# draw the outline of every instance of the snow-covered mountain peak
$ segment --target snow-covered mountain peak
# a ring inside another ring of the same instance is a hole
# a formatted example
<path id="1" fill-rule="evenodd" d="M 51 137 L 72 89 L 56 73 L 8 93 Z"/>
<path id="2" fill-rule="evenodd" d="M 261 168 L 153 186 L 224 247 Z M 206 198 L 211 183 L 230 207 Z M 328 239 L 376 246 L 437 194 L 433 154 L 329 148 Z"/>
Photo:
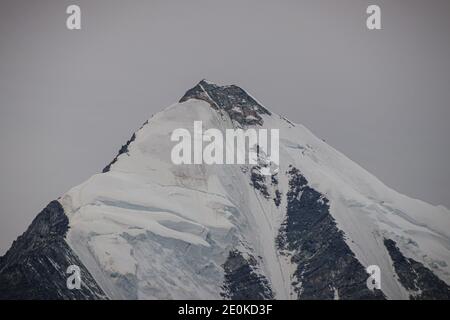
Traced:
<path id="1" fill-rule="evenodd" d="M 191 89 L 187 91 L 185 95 L 180 99 L 181 103 L 190 99 L 197 99 L 206 101 L 211 104 L 212 107 L 227 112 L 231 118 L 233 120 L 243 126 L 250 125 L 262 124 L 262 120 L 261 115 L 265 114 L 270 115 L 271 113 L 246 92 L 246 91 L 235 85 L 220 86 L 207 80 L 201 80 L 198 84 Z"/>
<path id="2" fill-rule="evenodd" d="M 234 85 L 221 86 L 202 80 L 185 94 L 179 102 L 154 115 L 135 133 L 105 170 L 70 190 L 44 210 L 26 233 L 0 261 L 0 298 L 4 287 L 15 286 L 32 297 L 40 294 L 31 288 L 26 268 L 36 270 L 49 269 L 60 277 L 44 279 L 46 288 L 55 288 L 55 296 L 60 298 L 165 299 L 273 299 L 365 299 L 450 298 L 450 210 L 407 197 L 389 188 L 364 169 L 314 135 L 306 128 L 270 112 L 242 89 Z M 170 138 L 176 128 L 192 129 L 194 121 L 201 121 L 205 129 L 214 128 L 220 131 L 248 127 L 279 130 L 279 171 L 271 176 L 262 176 L 259 165 L 241 164 L 227 165 L 186 164 L 176 165 L 171 160 L 171 151 L 175 143 Z M 68 264 L 79 263 L 89 282 L 79 296 L 65 291 L 59 282 Z M 381 290 L 368 288 L 366 267 L 376 265 L 381 273 Z M 67 222 L 56 235 L 44 233 L 54 216 Z M 33 239 L 39 239 L 39 251 L 34 250 Z"/>

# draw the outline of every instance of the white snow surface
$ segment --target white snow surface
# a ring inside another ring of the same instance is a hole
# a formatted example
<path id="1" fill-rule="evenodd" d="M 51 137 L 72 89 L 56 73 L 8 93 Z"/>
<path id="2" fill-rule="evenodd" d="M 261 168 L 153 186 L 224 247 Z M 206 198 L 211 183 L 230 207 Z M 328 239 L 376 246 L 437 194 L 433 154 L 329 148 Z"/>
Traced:
<path id="1" fill-rule="evenodd" d="M 192 132 L 194 121 L 202 121 L 204 129 L 217 128 L 223 131 L 235 126 L 227 114 L 214 109 L 205 101 L 192 99 L 171 106 L 152 117 L 136 134 L 136 139 L 112 166 L 110 172 L 95 175 L 59 198 L 71 223 L 66 240 L 108 296 L 113 299 L 220 299 L 224 277 L 223 265 L 231 249 L 235 248 L 256 258 L 261 266 L 258 271 L 267 277 L 277 299 L 296 299 L 291 285 L 295 268 L 286 257 L 281 256 L 275 246 L 275 239 L 286 214 L 286 193 L 288 189 L 288 177 L 286 173 L 290 164 L 299 169 L 313 188 L 325 195 L 330 201 L 330 211 L 338 226 L 345 234 L 347 243 L 363 266 L 378 265 L 382 271 L 381 288 L 390 299 L 407 299 L 409 294 L 398 281 L 383 240 L 389 238 L 395 241 L 404 255 L 422 263 L 450 285 L 450 213 L 448 209 L 404 196 L 386 186 L 371 174 L 315 136 L 302 125 L 294 124 L 275 114 L 263 116 L 264 128 L 280 130 L 280 169 L 278 189 L 283 193 L 281 205 L 276 207 L 272 197 L 268 200 L 250 185 L 249 165 L 173 165 L 170 158 L 172 147 L 177 143 L 169 141 L 172 131 L 177 128 L 186 128 Z M 269 192 L 273 195 L 274 191 L 269 183 Z"/>

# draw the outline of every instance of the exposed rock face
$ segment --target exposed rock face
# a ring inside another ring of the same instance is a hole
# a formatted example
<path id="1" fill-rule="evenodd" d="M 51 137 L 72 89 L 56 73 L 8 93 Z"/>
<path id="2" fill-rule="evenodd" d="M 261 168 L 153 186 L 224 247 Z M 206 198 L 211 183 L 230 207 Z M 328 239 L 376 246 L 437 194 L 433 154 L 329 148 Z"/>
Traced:
<path id="1" fill-rule="evenodd" d="M 299 299 L 384 299 L 383 294 L 379 290 L 373 291 L 369 290 L 366 285 L 368 274 L 345 242 L 343 232 L 338 229 L 334 220 L 329 211 L 328 200 L 320 193 L 308 186 L 308 182 L 296 168 L 292 167 L 288 173 L 290 177 L 289 185 L 290 189 L 287 195 L 287 217 L 281 228 L 277 244 L 297 267 L 295 273 L 296 280 L 293 284 Z"/>
<path id="2" fill-rule="evenodd" d="M 128 152 L 128 148 L 130 144 L 134 141 L 136 137 L 135 133 L 133 133 L 132 137 L 128 140 L 126 144 L 121 147 L 116 157 L 104 168 L 102 172 L 105 173 L 110 171 L 112 165 L 117 162 L 119 156 Z"/>
<path id="3" fill-rule="evenodd" d="M 385 239 L 384 243 L 393 261 L 393 264 L 400 281 L 405 288 L 411 292 L 413 292 L 410 297 L 412 299 L 424 299 L 428 300 L 433 299 L 443 299 L 447 300 L 450 299 L 450 287 L 436 276 L 427 268 L 421 263 L 409 258 L 406 258 L 401 252 L 394 241 L 390 239 Z"/>
<path id="4" fill-rule="evenodd" d="M 129 152 L 129 148 L 130 144 L 134 142 L 136 138 L 136 133 L 133 133 L 130 139 L 123 145 L 122 146 L 119 151 L 115 158 L 102 170 L 102 173 L 105 173 L 110 171 L 112 165 L 113 165 L 117 162 L 120 155 L 124 154 Z M 147 124 L 148 122 L 147 120 L 141 127 L 141 128 Z"/>
<path id="5" fill-rule="evenodd" d="M 229 256 L 224 265 L 225 275 L 225 279 L 222 296 L 225 298 L 235 300 L 266 300 L 274 298 L 272 291 L 266 278 L 262 275 L 258 274 L 255 270 L 257 267 L 257 262 L 255 258 L 251 256 L 246 259 L 239 251 L 233 250 L 229 252 Z"/>
<path id="6" fill-rule="evenodd" d="M 262 124 L 263 122 L 260 114 L 265 114 L 270 115 L 271 113 L 262 106 L 242 89 L 234 85 L 226 86 L 220 86 L 210 83 L 203 79 L 198 85 L 186 92 L 186 94 L 180 99 L 180 103 L 192 98 L 206 101 L 211 104 L 212 107 L 221 110 L 225 110 L 233 120 L 243 126 L 248 125 Z"/>
<path id="7" fill-rule="evenodd" d="M 41 299 L 45 300 L 64 299 L 106 299 L 105 295 L 88 271 L 66 243 L 64 238 L 68 228 L 68 220 L 61 205 L 58 201 L 53 201 L 36 217 L 26 232 L 15 241 L 10 249 L 0 261 L 0 299 Z M 81 273 L 81 289 L 68 290 L 67 285 L 67 278 L 71 275 L 66 273 L 67 269 L 71 265 L 79 266 Z"/>
<path id="8" fill-rule="evenodd" d="M 261 167 L 259 166 L 254 166 L 251 170 L 251 175 L 250 177 L 251 181 L 251 185 L 262 194 L 265 198 L 269 198 L 270 196 L 266 182 L 266 176 L 262 175 L 260 171 Z"/>

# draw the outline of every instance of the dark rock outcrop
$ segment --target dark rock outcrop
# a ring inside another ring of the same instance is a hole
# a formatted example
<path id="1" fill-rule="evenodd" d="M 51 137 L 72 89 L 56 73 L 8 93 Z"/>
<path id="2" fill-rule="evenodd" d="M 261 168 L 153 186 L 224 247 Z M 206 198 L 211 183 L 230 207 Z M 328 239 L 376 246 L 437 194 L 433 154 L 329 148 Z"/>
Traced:
<path id="1" fill-rule="evenodd" d="M 279 207 L 281 203 L 281 200 L 282 194 L 278 189 L 276 190 L 275 191 L 275 198 L 273 199 L 276 206 Z"/>
<path id="2" fill-rule="evenodd" d="M 299 299 L 384 299 L 384 294 L 378 290 L 371 291 L 367 288 L 366 281 L 369 275 L 344 240 L 344 233 L 336 227 L 336 223 L 329 212 L 328 199 L 314 189 L 308 186 L 308 182 L 298 169 L 291 167 L 288 173 L 290 177 L 289 188 L 287 195 L 287 217 L 281 228 L 277 241 L 278 247 L 282 253 L 288 256 L 297 267 L 294 274 L 296 279 L 293 283 Z"/>
<path id="3" fill-rule="evenodd" d="M 136 137 L 136 135 L 134 132 L 132 136 L 126 143 L 126 144 L 121 147 L 116 157 L 104 168 L 102 172 L 105 173 L 110 171 L 112 165 L 117 162 L 119 156 L 125 153 L 128 153 L 129 149 L 128 149 L 130 144 L 135 141 Z"/>
<path id="4" fill-rule="evenodd" d="M 129 146 L 130 146 L 132 142 L 134 142 L 136 138 L 136 131 L 127 142 L 123 145 L 122 146 L 119 151 L 115 158 L 102 170 L 102 173 L 105 173 L 110 171 L 112 165 L 117 162 L 118 159 L 120 155 L 124 154 L 129 152 Z M 148 124 L 148 120 L 144 122 L 144 124 L 138 129 L 140 130 L 141 129 Z"/>
<path id="5" fill-rule="evenodd" d="M 270 197 L 266 183 L 266 176 L 262 175 L 260 171 L 261 167 L 259 166 L 253 166 L 251 170 L 250 181 L 251 179 L 251 185 L 257 190 L 267 199 Z"/>
<path id="6" fill-rule="evenodd" d="M 236 121 L 243 126 L 250 125 L 261 125 L 263 122 L 261 115 L 264 114 L 270 115 L 271 113 L 262 106 L 242 89 L 235 85 L 221 86 L 203 80 L 193 88 L 187 91 L 185 95 L 179 100 L 182 102 L 192 99 L 197 99 L 206 101 L 214 108 L 226 111 L 232 120 Z"/>
<path id="7" fill-rule="evenodd" d="M 267 280 L 264 276 L 259 274 L 255 271 L 258 265 L 256 259 L 251 256 L 246 259 L 238 250 L 232 250 L 223 266 L 225 273 L 225 279 L 221 296 L 226 299 L 237 300 L 269 300 L 274 298 L 273 293 Z"/>
<path id="8" fill-rule="evenodd" d="M 68 245 L 64 239 L 68 228 L 68 219 L 59 201 L 53 201 L 36 217 L 26 232 L 15 241 L 7 253 L 0 259 L 0 299 L 27 299 L 51 300 L 62 299 L 106 299 L 105 295 L 91 275 Z M 72 265 L 78 266 L 80 270 L 81 282 L 81 288 L 69 290 L 67 286 L 67 279 L 72 274 L 67 274 L 67 268 Z"/>
<path id="9" fill-rule="evenodd" d="M 392 260 L 394 268 L 401 284 L 410 292 L 415 292 L 410 295 L 410 299 L 439 300 L 450 300 L 450 288 L 444 281 L 440 279 L 421 263 L 410 258 L 406 258 L 401 252 L 394 241 L 390 239 L 385 239 L 384 244 L 387 249 Z"/>

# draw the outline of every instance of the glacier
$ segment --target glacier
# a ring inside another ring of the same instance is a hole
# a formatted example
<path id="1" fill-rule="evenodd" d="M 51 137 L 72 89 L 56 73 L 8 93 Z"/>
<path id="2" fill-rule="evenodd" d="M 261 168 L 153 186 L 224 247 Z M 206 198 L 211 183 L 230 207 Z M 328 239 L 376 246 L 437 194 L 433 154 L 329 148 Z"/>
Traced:
<path id="1" fill-rule="evenodd" d="M 435 206 L 405 196 L 386 186 L 370 173 L 316 136 L 306 128 L 270 111 L 244 90 L 236 86 L 222 86 L 203 80 L 177 102 L 151 117 L 120 150 L 119 154 L 103 171 L 65 193 L 57 200 L 68 220 L 67 229 L 62 238 L 95 282 L 97 298 L 120 299 L 450 299 L 450 211 L 442 206 Z M 279 171 L 271 176 L 262 175 L 263 165 L 173 164 L 170 157 L 174 142 L 169 138 L 176 128 L 193 129 L 193 121 L 202 121 L 204 129 L 218 129 L 222 132 L 239 128 L 279 129 Z M 375 264 L 381 269 L 381 290 L 371 290 L 366 287 L 367 272 L 365 268 Z M 0 287 L 7 285 L 7 266 L 16 263 L 11 257 L 17 255 L 9 252 L 0 261 Z"/>

